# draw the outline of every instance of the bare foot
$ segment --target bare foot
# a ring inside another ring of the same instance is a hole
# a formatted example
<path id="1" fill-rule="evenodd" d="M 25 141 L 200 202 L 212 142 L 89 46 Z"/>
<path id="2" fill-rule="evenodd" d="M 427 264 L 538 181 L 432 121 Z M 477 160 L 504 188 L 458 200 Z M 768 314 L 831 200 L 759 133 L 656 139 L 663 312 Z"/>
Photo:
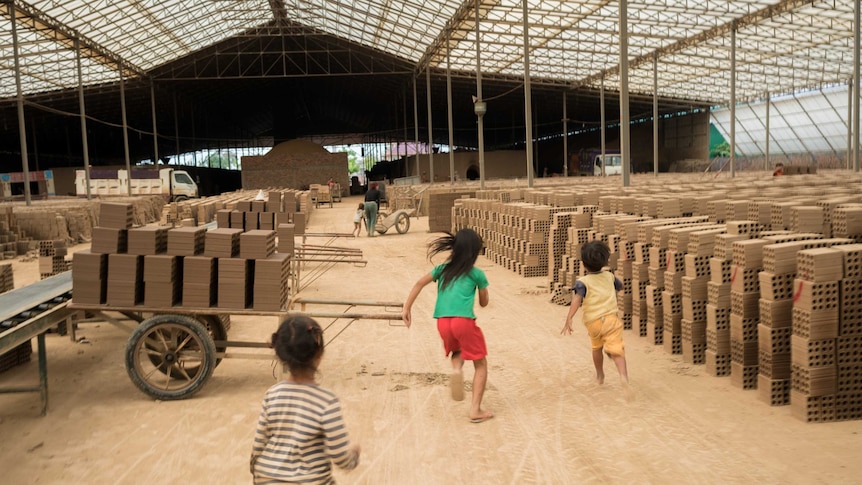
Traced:
<path id="1" fill-rule="evenodd" d="M 488 420 L 494 418 L 494 413 L 487 411 L 479 411 L 481 412 L 475 415 L 471 415 L 470 418 L 471 423 L 480 423 Z"/>
<path id="2" fill-rule="evenodd" d="M 631 388 L 627 379 L 623 379 L 621 380 L 624 399 L 628 402 L 632 402 L 635 398 L 633 390 Z"/>
<path id="3" fill-rule="evenodd" d="M 603 385 L 604 381 L 604 374 L 597 374 L 596 379 L 596 383 L 599 385 Z"/>

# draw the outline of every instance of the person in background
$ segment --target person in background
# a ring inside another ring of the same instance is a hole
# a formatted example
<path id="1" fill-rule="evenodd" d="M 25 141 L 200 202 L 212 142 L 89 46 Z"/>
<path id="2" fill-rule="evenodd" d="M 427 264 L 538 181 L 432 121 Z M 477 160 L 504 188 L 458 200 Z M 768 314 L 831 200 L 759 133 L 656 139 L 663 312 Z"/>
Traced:
<path id="1" fill-rule="evenodd" d="M 783 163 L 777 163 L 776 165 L 773 174 L 773 176 L 782 176 L 784 172 L 784 167 Z"/>
<path id="2" fill-rule="evenodd" d="M 358 207 L 356 211 L 353 219 L 354 225 L 353 233 L 354 238 L 358 237 L 361 227 L 362 222 L 364 215 L 364 207 L 365 207 L 364 203 L 359 203 Z"/>
<path id="3" fill-rule="evenodd" d="M 449 258 L 442 264 L 436 266 L 416 282 L 403 306 L 402 318 L 409 329 L 412 323 L 411 307 L 423 288 L 433 281 L 437 282 L 437 297 L 433 316 L 437 319 L 437 326 L 447 357 L 451 355 L 452 373 L 450 377 L 450 389 L 453 400 L 460 401 L 464 399 L 463 376 L 462 370 L 465 360 L 472 360 L 475 369 L 472 388 L 472 398 L 469 416 L 471 423 L 481 423 L 494 417 L 493 413 L 482 409 L 481 405 L 487 381 L 486 343 L 481 329 L 477 326 L 474 308 L 475 297 L 478 292 L 480 306 L 485 307 L 489 304 L 488 281 L 484 272 L 474 265 L 484 245 L 481 238 L 473 229 L 461 229 L 454 236 L 447 234 L 431 242 L 428 249 L 428 258 L 444 251 L 451 251 Z"/>
<path id="4" fill-rule="evenodd" d="M 364 207 L 367 233 L 369 237 L 374 237 L 378 208 L 380 203 L 381 195 L 378 189 L 378 182 L 371 182 L 369 185 L 369 190 L 366 192 L 365 197 Z"/>
<path id="5" fill-rule="evenodd" d="M 332 465 L 350 471 L 358 465 L 361 448 L 357 445 L 351 446 L 339 399 L 330 391 L 319 387 L 315 379 L 324 351 L 323 331 L 316 321 L 306 316 L 288 316 L 280 325 L 277 332 L 272 335 L 271 345 L 278 357 L 290 370 L 287 378 L 269 388 L 264 397 L 254 437 L 250 466 L 255 484 L 296 483 L 332 484 Z"/>

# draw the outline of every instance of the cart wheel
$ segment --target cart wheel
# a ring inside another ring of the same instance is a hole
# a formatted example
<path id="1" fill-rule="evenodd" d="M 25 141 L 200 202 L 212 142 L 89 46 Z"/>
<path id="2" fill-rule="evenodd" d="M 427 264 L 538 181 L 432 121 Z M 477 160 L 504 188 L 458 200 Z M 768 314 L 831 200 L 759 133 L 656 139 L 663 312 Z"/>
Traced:
<path id="1" fill-rule="evenodd" d="M 230 316 L 225 314 L 219 315 L 199 315 L 196 317 L 206 328 L 209 334 L 214 341 L 227 341 L 228 329 L 225 327 L 230 325 Z M 215 349 L 217 353 L 225 352 L 227 347 L 216 345 Z M 215 363 L 216 368 L 220 364 L 223 359 L 221 358 L 216 358 Z"/>
<path id="2" fill-rule="evenodd" d="M 215 345 L 205 325 L 191 317 L 180 315 L 157 315 L 142 322 L 131 335 L 126 347 L 125 362 L 128 375 L 134 384 L 145 393 L 157 399 L 166 400 L 184 399 L 191 396 L 198 391 L 210 377 L 215 366 Z"/>
<path id="3" fill-rule="evenodd" d="M 409 216 L 404 213 L 400 213 L 396 216 L 395 225 L 396 230 L 399 234 L 403 234 L 409 231 L 410 223 Z"/>

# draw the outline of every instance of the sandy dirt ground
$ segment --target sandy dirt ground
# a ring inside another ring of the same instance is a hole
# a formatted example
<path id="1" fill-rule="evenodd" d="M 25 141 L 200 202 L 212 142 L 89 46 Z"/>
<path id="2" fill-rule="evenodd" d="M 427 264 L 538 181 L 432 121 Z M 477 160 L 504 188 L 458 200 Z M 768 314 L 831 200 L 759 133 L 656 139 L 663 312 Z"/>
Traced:
<path id="1" fill-rule="evenodd" d="M 449 367 L 431 315 L 436 290 L 429 285 L 414 305 L 414 327 L 408 330 L 400 321 L 320 319 L 330 340 L 318 381 L 341 397 L 352 438 L 362 445 L 361 465 L 351 472 L 335 472 L 339 483 L 375 484 L 394 483 L 441 484 L 465 481 L 480 484 L 689 483 L 858 483 L 862 474 L 862 421 L 807 425 L 791 416 L 789 407 L 771 407 L 758 400 L 756 392 L 734 388 L 728 378 L 711 378 L 702 366 L 689 365 L 628 330 L 625 336 L 634 401 L 625 400 L 613 364 L 606 360 L 607 384 L 596 386 L 586 331 L 565 338 L 559 335 L 567 308 L 549 303 L 546 277 L 524 279 L 480 257 L 478 264 L 490 278 L 491 304 L 476 311 L 488 343 L 489 381 L 484 403 L 497 417 L 480 425 L 468 422 L 468 401 L 452 402 L 447 383 Z M 48 416 L 39 416 L 39 394 L 0 395 L 0 482 L 11 484 L 54 483 L 250 483 L 248 459 L 261 398 L 278 374 L 273 360 L 225 359 L 199 393 L 187 400 L 158 402 L 141 393 L 129 380 L 122 362 L 128 331 L 106 323 L 90 323 L 77 333 L 89 343 L 76 343 L 55 334 L 47 335 L 50 399 Z M 405 236 L 391 231 L 377 238 L 309 239 L 309 243 L 361 248 L 368 264 L 364 267 L 341 264 L 327 270 L 305 268 L 305 298 L 402 301 L 415 281 L 432 267 L 425 257 L 425 244 L 435 236 L 427 231 L 427 218 L 418 218 Z M 314 212 L 309 231 L 350 233 L 356 196 Z M 278 324 L 275 317 L 234 317 L 229 339 L 265 341 Z M 34 383 L 38 377 L 35 354 L 31 363 L 0 375 L 0 385 Z M 38 279 L 37 262 L 14 263 L 17 286 Z M 473 370 L 468 364 L 465 380 L 469 383 Z"/>

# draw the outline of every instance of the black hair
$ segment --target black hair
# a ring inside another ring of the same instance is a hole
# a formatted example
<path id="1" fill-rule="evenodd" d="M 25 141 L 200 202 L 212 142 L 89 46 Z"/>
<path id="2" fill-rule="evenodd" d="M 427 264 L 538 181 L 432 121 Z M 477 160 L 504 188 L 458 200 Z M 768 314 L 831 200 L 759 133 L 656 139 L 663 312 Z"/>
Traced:
<path id="1" fill-rule="evenodd" d="M 482 238 L 473 229 L 461 229 L 454 236 L 450 233 L 436 239 L 430 243 L 428 251 L 429 259 L 441 252 L 452 250 L 440 277 L 442 289 L 458 277 L 467 274 L 473 267 L 483 247 Z"/>
<path id="2" fill-rule="evenodd" d="M 303 370 L 316 371 L 315 359 L 322 355 L 324 347 L 323 330 L 315 320 L 306 316 L 288 316 L 280 324 L 277 332 L 273 334 L 271 344 L 280 360 L 289 367 L 291 372 Z"/>
<path id="3" fill-rule="evenodd" d="M 594 240 L 584 244 L 581 249 L 581 259 L 587 271 L 592 272 L 596 272 L 601 271 L 603 267 L 607 265 L 610 255 L 610 250 L 607 244 L 599 240 Z"/>

